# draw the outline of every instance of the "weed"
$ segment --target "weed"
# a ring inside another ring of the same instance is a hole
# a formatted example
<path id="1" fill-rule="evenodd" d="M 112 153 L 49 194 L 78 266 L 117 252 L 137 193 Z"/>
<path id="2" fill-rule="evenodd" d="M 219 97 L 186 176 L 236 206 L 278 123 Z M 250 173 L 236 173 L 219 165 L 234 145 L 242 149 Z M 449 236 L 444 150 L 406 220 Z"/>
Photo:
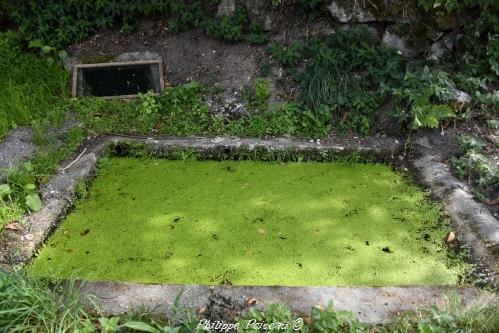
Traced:
<path id="1" fill-rule="evenodd" d="M 252 21 L 249 26 L 249 31 L 247 35 L 246 34 L 245 39 L 249 44 L 253 45 L 257 45 L 264 44 L 268 42 L 268 37 L 263 28 L 262 25 L 256 22 Z"/>
<path id="2" fill-rule="evenodd" d="M 447 299 L 443 307 L 438 307 L 434 305 L 426 308 L 420 308 L 414 311 L 408 313 L 398 318 L 393 322 L 383 327 L 382 332 L 427 332 L 431 333 L 448 332 L 496 332 L 499 328 L 499 320 L 496 314 L 498 310 L 498 306 L 496 302 L 486 303 L 476 303 L 466 307 L 458 295 L 452 294 Z"/>
<path id="3" fill-rule="evenodd" d="M 12 332 L 63 332 L 72 331 L 79 327 L 80 321 L 89 317 L 82 307 L 83 298 L 73 279 L 66 284 L 45 280 L 41 280 L 28 277 L 21 271 L 16 271 L 13 275 L 0 272 L 0 330 Z M 91 302 L 91 298 L 86 300 Z"/>
<path id="4" fill-rule="evenodd" d="M 161 130 L 163 132 L 178 135 L 187 135 L 208 133 L 209 129 L 209 109 L 205 104 L 203 99 L 204 93 L 204 87 L 198 83 L 193 82 L 182 86 L 166 88 L 158 98 L 159 106 L 160 104 Z"/>
<path id="5" fill-rule="evenodd" d="M 451 158 L 450 163 L 456 175 L 462 179 L 467 178 L 469 183 L 478 187 L 478 193 L 485 188 L 499 184 L 499 170 L 497 166 L 483 154 L 484 152 L 485 143 L 472 137 L 464 135 L 459 138 L 462 153 L 460 156 Z"/>
<path id="6" fill-rule="evenodd" d="M 297 42 L 294 42 L 287 46 L 280 44 L 277 42 L 273 41 L 268 44 L 267 50 L 277 62 L 283 66 L 289 66 L 293 67 L 298 65 L 302 57 L 302 51 L 303 47 L 301 43 Z"/>
<path id="7" fill-rule="evenodd" d="M 65 93 L 67 74 L 65 70 L 55 65 L 47 65 L 46 61 L 38 58 L 33 55 L 22 52 L 19 39 L 14 33 L 0 33 L 0 71 L 2 75 L 0 82 L 0 132 L 0 138 L 12 127 L 19 125 L 27 125 L 44 117 L 55 119 L 60 118 L 60 114 L 65 114 L 59 106 L 61 102 L 61 98 Z"/>
<path id="8" fill-rule="evenodd" d="M 265 111 L 268 107 L 268 99 L 270 98 L 269 81 L 263 78 L 255 78 L 253 82 L 253 87 L 245 87 L 242 93 L 243 98 L 250 109 Z"/>

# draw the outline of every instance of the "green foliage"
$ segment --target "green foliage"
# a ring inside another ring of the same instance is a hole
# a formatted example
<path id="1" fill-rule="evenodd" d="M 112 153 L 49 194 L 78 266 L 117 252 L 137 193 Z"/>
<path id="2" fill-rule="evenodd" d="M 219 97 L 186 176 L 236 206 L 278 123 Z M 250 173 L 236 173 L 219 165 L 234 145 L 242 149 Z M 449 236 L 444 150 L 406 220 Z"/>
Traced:
<path id="1" fill-rule="evenodd" d="M 249 26 L 249 30 L 248 34 L 245 36 L 245 40 L 250 44 L 253 45 L 257 45 L 264 44 L 268 41 L 268 37 L 264 30 L 264 28 L 259 23 L 252 21 Z"/>
<path id="2" fill-rule="evenodd" d="M 289 135 L 301 138 L 322 138 L 328 135 L 331 128 L 331 121 L 329 112 L 323 108 L 312 110 L 300 103 L 288 102 L 273 106 L 270 110 L 258 114 L 252 113 L 248 113 L 234 121 L 229 121 L 224 124 L 224 130 L 227 134 L 242 136 L 257 137 Z"/>
<path id="3" fill-rule="evenodd" d="M 171 30 L 176 31 L 186 31 L 193 28 L 200 28 L 213 37 L 231 42 L 237 42 L 245 39 L 251 44 L 261 44 L 266 42 L 267 38 L 261 26 L 255 22 L 250 22 L 243 7 L 238 7 L 233 15 L 214 18 L 206 16 L 208 4 L 198 0 L 191 1 L 173 0 L 149 0 L 145 1 L 103 0 L 97 2 L 86 0 L 50 0 L 43 2 L 32 0 L 27 0 L 15 7 L 11 15 L 13 19 L 19 26 L 19 31 L 24 39 L 32 41 L 32 46 L 38 48 L 45 54 L 49 54 L 49 59 L 57 60 L 65 55 L 53 47 L 60 47 L 83 40 L 95 31 L 121 25 L 121 30 L 125 33 L 133 31 L 140 18 L 153 15 L 168 14 L 171 18 L 168 23 Z"/>
<path id="4" fill-rule="evenodd" d="M 331 302 L 326 309 L 318 308 L 313 308 L 311 316 L 313 320 L 312 328 L 314 332 L 348 332 L 352 333 L 357 332 L 367 332 L 367 326 L 359 322 L 351 312 L 345 311 L 335 311 Z"/>
<path id="5" fill-rule="evenodd" d="M 46 61 L 31 54 L 24 53 L 21 49 L 21 44 L 17 35 L 10 33 L 0 33 L 0 71 L 1 75 L 0 86 L 0 139 L 10 128 L 20 125 L 27 125 L 42 118 L 49 118 L 56 123 L 66 113 L 61 108 L 61 97 L 65 94 L 67 75 L 66 71 L 55 65 L 47 65 Z"/>
<path id="6" fill-rule="evenodd" d="M 204 102 L 205 89 L 201 84 L 193 82 L 181 86 L 166 88 L 158 97 L 150 93 L 140 95 L 140 99 L 127 103 L 117 100 L 109 100 L 89 98 L 82 98 L 73 101 L 72 107 L 81 117 L 88 131 L 103 132 L 128 133 L 133 132 L 145 133 L 150 132 L 158 132 L 173 135 L 205 134 L 209 132 L 210 120 L 209 110 Z"/>
<path id="7" fill-rule="evenodd" d="M 60 146 L 55 147 L 55 144 L 49 139 L 38 147 L 38 153 L 33 159 L 16 169 L 11 170 L 8 174 L 4 188 L 9 188 L 8 201 L 4 197 L 3 206 L 0 202 L 0 227 L 9 222 L 16 221 L 23 213 L 31 211 L 38 211 L 43 207 L 39 196 L 36 191 L 38 186 L 47 181 L 56 170 L 59 162 L 73 152 L 85 137 L 85 133 L 81 128 L 75 127 L 69 131 L 65 139 L 65 143 Z"/>
<path id="8" fill-rule="evenodd" d="M 182 31 L 186 31 L 192 28 L 197 27 L 201 27 L 205 20 L 204 15 L 202 4 L 200 1 L 192 1 L 188 2 L 182 1 L 169 1 L 170 11 L 173 19 L 169 23 L 169 28 L 177 32 Z"/>
<path id="9" fill-rule="evenodd" d="M 477 332 L 490 333 L 499 331 L 499 318 L 496 313 L 499 310 L 497 301 L 477 303 L 473 303 L 468 306 L 457 294 L 451 294 L 447 298 L 444 306 L 438 307 L 434 305 L 427 307 L 418 309 L 401 316 L 384 327 L 381 332 L 433 333 L 456 332 Z"/>
<path id="10" fill-rule="evenodd" d="M 138 100 L 126 103 L 116 100 L 109 100 L 89 98 L 82 98 L 72 101 L 72 107 L 79 115 L 87 131 L 101 133 L 113 132 L 118 133 L 145 133 L 154 132 L 171 135 L 209 135 L 228 134 L 232 135 L 262 137 L 270 135 L 280 135 L 287 134 L 302 138 L 320 138 L 327 135 L 331 127 L 331 119 L 329 111 L 325 108 L 311 109 L 300 103 L 283 103 L 268 110 L 268 103 L 269 93 L 268 81 L 262 78 L 256 78 L 252 87 L 247 89 L 245 94 L 248 105 L 260 112 L 252 112 L 236 117 L 211 113 L 204 101 L 206 89 L 203 85 L 194 82 L 179 86 L 167 88 L 158 97 L 151 94 L 142 95 Z"/>
<path id="11" fill-rule="evenodd" d="M 83 40 L 95 30 L 108 28 L 121 24 L 123 31 L 131 31 L 139 17 L 168 12 L 173 12 L 176 1 L 154 0 L 143 1 L 105 0 L 98 1 L 80 0 L 51 0 L 43 1 L 27 0 L 16 6 L 11 14 L 12 18 L 19 26 L 20 33 L 28 40 L 39 40 L 45 45 L 59 47 Z"/>
<path id="12" fill-rule="evenodd" d="M 89 317 L 83 308 L 82 302 L 84 299 L 74 281 L 64 284 L 47 280 L 41 280 L 28 277 L 21 271 L 10 274 L 3 273 L 0 269 L 0 331 L 5 332 L 63 332 L 72 331 L 79 326 L 80 321 Z"/>
<path id="13" fill-rule="evenodd" d="M 459 28 L 462 32 L 461 36 L 457 41 L 455 56 L 459 71 L 465 73 L 469 76 L 480 76 L 491 82 L 496 81 L 499 74 L 499 66 L 497 60 L 499 57 L 499 27 L 497 23 L 499 15 L 499 7 L 496 0 L 468 0 L 464 1 L 454 0 L 418 0 L 418 4 L 426 11 L 426 15 L 433 15 L 437 18 L 444 20 L 451 20 L 458 17 Z"/>
<path id="14" fill-rule="evenodd" d="M 42 207 L 42 203 L 40 198 L 37 193 L 32 193 L 25 196 L 25 203 L 27 207 L 30 211 L 39 211 Z"/>
<path id="15" fill-rule="evenodd" d="M 237 7 L 236 10 L 232 16 L 223 15 L 217 19 L 210 20 L 206 20 L 203 27 L 208 34 L 218 39 L 226 40 L 230 42 L 236 42 L 242 39 L 243 27 L 248 21 L 246 12 L 243 7 Z"/>
<path id="16" fill-rule="evenodd" d="M 368 135 L 375 128 L 376 112 L 382 105 L 388 94 L 383 85 L 396 85 L 402 78 L 400 72 L 404 70 L 404 60 L 393 51 L 380 46 L 374 46 L 370 33 L 362 27 L 347 29 L 341 29 L 324 39 L 312 38 L 308 42 L 306 50 L 308 56 L 306 68 L 298 77 L 301 87 L 301 101 L 312 109 L 322 108 L 329 111 L 333 119 L 333 127 L 341 131 L 354 131 L 362 135 Z"/>
<path id="17" fill-rule="evenodd" d="M 204 101 L 204 88 L 200 83 L 193 82 L 184 85 L 165 89 L 159 97 L 158 102 L 161 107 L 159 113 L 160 113 L 161 131 L 166 133 L 170 133 L 178 135 L 182 135 L 203 134 L 208 132 L 210 124 L 209 110 Z"/>
<path id="18" fill-rule="evenodd" d="M 392 88 L 391 91 L 397 102 L 397 106 L 392 110 L 400 123 L 408 122 L 413 130 L 424 127 L 436 128 L 442 120 L 456 116 L 451 107 L 445 104 L 452 100 L 454 96 L 455 87 L 454 83 L 446 72 L 439 70 L 430 70 L 427 66 L 423 70 L 407 71 L 400 87 Z"/>
<path id="19" fill-rule="evenodd" d="M 153 92 L 149 90 L 146 94 L 139 93 L 139 102 L 138 109 L 140 116 L 145 117 L 150 117 L 156 114 L 158 114 L 161 107 L 159 103 L 156 99 Z"/>
<path id="20" fill-rule="evenodd" d="M 242 92 L 242 96 L 247 106 L 251 109 L 257 110 L 264 111 L 268 108 L 268 101 L 270 97 L 269 83 L 267 79 L 263 78 L 255 78 L 251 87 L 245 87 Z"/>
<path id="21" fill-rule="evenodd" d="M 297 42 L 293 42 L 288 46 L 282 45 L 275 41 L 271 41 L 267 47 L 267 51 L 276 59 L 278 63 L 284 66 L 297 66 L 302 58 L 302 51 L 303 47 L 301 43 Z"/>
<path id="22" fill-rule="evenodd" d="M 490 160 L 484 154 L 485 143 L 472 137 L 467 135 L 463 135 L 459 139 L 462 152 L 461 156 L 451 158 L 450 163 L 457 176 L 462 179 L 467 178 L 472 185 L 476 184 L 480 190 L 482 189 L 499 184 L 499 168 Z"/>
<path id="23" fill-rule="evenodd" d="M 181 305 L 182 292 L 178 294 L 173 303 L 173 315 L 168 321 L 147 310 L 124 317 L 104 317 L 98 307 L 84 308 L 83 303 L 90 305 L 94 304 L 92 297 L 83 295 L 73 279 L 65 281 L 51 280 L 28 277 L 24 272 L 19 270 L 12 273 L 5 273 L 0 269 L 0 331 L 5 332 L 72 332 L 76 333 L 131 332 L 172 333 L 196 331 L 198 319 L 191 310 Z M 270 324 L 279 322 L 288 324 L 288 332 L 330 333 L 335 332 L 386 332 L 413 333 L 474 332 L 493 333 L 499 330 L 498 306 L 496 302 L 466 305 L 457 295 L 451 295 L 442 307 L 432 306 L 418 309 L 395 318 L 392 322 L 381 325 L 366 325 L 359 322 L 352 313 L 335 310 L 331 305 L 324 309 L 316 307 L 311 310 L 310 321 L 305 321 L 290 312 L 285 304 L 269 304 L 262 311 L 251 307 L 238 321 L 241 332 L 261 332 L 251 325 L 251 321 Z M 294 323 L 302 327 L 297 330 L 292 329 Z M 266 332 L 287 332 L 274 329 Z"/>
<path id="24" fill-rule="evenodd" d="M 57 62 L 61 63 L 67 57 L 67 53 L 63 50 L 58 50 L 51 46 L 47 45 L 43 45 L 40 40 L 33 40 L 29 42 L 28 48 L 38 50 L 39 56 L 46 58 L 49 65 L 51 65 Z"/>
<path id="25" fill-rule="evenodd" d="M 256 322 L 270 325 L 278 323 L 287 324 L 287 330 L 277 326 L 267 330 L 267 332 L 310 332 L 317 333 L 344 332 L 355 333 L 368 332 L 368 326 L 359 322 L 351 312 L 334 310 L 331 302 L 326 309 L 318 307 L 313 307 L 310 317 L 310 323 L 306 323 L 303 319 L 292 314 L 286 305 L 277 303 L 268 305 L 262 310 L 258 310 L 254 308 L 250 308 L 247 312 L 238 322 L 241 328 L 240 332 L 250 333 L 255 332 L 260 332 L 253 323 Z"/>

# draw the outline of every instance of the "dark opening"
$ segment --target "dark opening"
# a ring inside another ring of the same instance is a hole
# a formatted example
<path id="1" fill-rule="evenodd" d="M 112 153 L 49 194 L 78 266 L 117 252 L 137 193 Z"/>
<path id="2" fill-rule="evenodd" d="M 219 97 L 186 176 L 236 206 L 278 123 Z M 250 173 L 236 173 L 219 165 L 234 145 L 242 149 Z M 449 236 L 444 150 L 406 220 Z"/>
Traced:
<path id="1" fill-rule="evenodd" d="M 137 64 L 135 65 L 126 65 L 103 67 L 93 67 L 81 68 L 79 73 L 81 85 L 79 86 L 78 96 L 108 96 L 135 95 L 139 93 L 145 93 L 150 90 L 156 92 L 160 92 L 159 75 L 159 64 Z"/>

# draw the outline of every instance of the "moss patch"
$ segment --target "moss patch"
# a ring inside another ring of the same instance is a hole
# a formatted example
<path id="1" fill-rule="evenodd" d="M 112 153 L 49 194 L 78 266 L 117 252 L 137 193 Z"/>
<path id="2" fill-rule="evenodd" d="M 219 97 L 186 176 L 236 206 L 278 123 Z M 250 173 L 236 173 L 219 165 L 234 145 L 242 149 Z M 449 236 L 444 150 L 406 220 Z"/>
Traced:
<path id="1" fill-rule="evenodd" d="M 463 265 L 450 261 L 441 240 L 448 228 L 440 219 L 438 208 L 429 202 L 420 190 L 406 182 L 387 166 L 331 163 L 293 163 L 283 164 L 259 162 L 211 161 L 193 162 L 124 158 L 110 158 L 79 205 L 65 220 L 27 269 L 33 275 L 66 277 L 77 271 L 81 277 L 92 280 L 115 280 L 153 283 L 212 284 L 225 282 L 240 285 L 436 285 L 456 283 Z"/>

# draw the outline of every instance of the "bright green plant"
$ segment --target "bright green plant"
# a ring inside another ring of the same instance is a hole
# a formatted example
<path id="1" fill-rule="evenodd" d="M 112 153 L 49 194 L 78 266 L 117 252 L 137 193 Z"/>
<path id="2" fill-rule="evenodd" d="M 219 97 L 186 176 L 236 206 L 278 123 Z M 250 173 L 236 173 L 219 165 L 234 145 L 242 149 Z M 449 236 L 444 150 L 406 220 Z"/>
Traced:
<path id="1" fill-rule="evenodd" d="M 66 284 L 56 283 L 50 287 L 50 281 L 30 278 L 20 271 L 11 274 L 3 273 L 0 269 L 0 331 L 5 332 L 64 332 L 71 331 L 77 328 L 82 320 L 89 317 L 82 307 L 83 298 L 73 280 Z"/>
<path id="2" fill-rule="evenodd" d="M 161 132 L 168 133 L 179 135 L 201 134 L 209 132 L 210 120 L 209 110 L 204 101 L 204 87 L 198 83 L 193 82 L 185 85 L 165 89 L 158 98 L 158 102 L 161 107 L 159 111 L 161 119 Z"/>
<path id="3" fill-rule="evenodd" d="M 139 105 L 138 109 L 139 113 L 142 117 L 152 117 L 158 114 L 161 107 L 159 103 L 155 97 L 155 94 L 151 91 L 146 92 L 148 93 L 139 93 Z"/>
<path id="4" fill-rule="evenodd" d="M 31 54 L 24 53 L 21 49 L 21 43 L 17 35 L 10 33 L 0 33 L 0 71 L 1 75 L 0 86 L 0 139 L 11 128 L 16 126 L 28 125 L 33 121 L 37 121 L 45 117 L 53 117 L 54 122 L 65 112 L 60 107 L 61 97 L 65 95 L 67 75 L 65 70 L 55 65 L 48 65 L 46 61 Z"/>
<path id="5" fill-rule="evenodd" d="M 254 109 L 264 111 L 268 108 L 268 101 L 270 97 L 269 83 L 267 79 L 263 78 L 254 78 L 252 87 L 245 87 L 242 93 L 243 99 L 245 100 L 246 104 L 250 109 Z"/>

